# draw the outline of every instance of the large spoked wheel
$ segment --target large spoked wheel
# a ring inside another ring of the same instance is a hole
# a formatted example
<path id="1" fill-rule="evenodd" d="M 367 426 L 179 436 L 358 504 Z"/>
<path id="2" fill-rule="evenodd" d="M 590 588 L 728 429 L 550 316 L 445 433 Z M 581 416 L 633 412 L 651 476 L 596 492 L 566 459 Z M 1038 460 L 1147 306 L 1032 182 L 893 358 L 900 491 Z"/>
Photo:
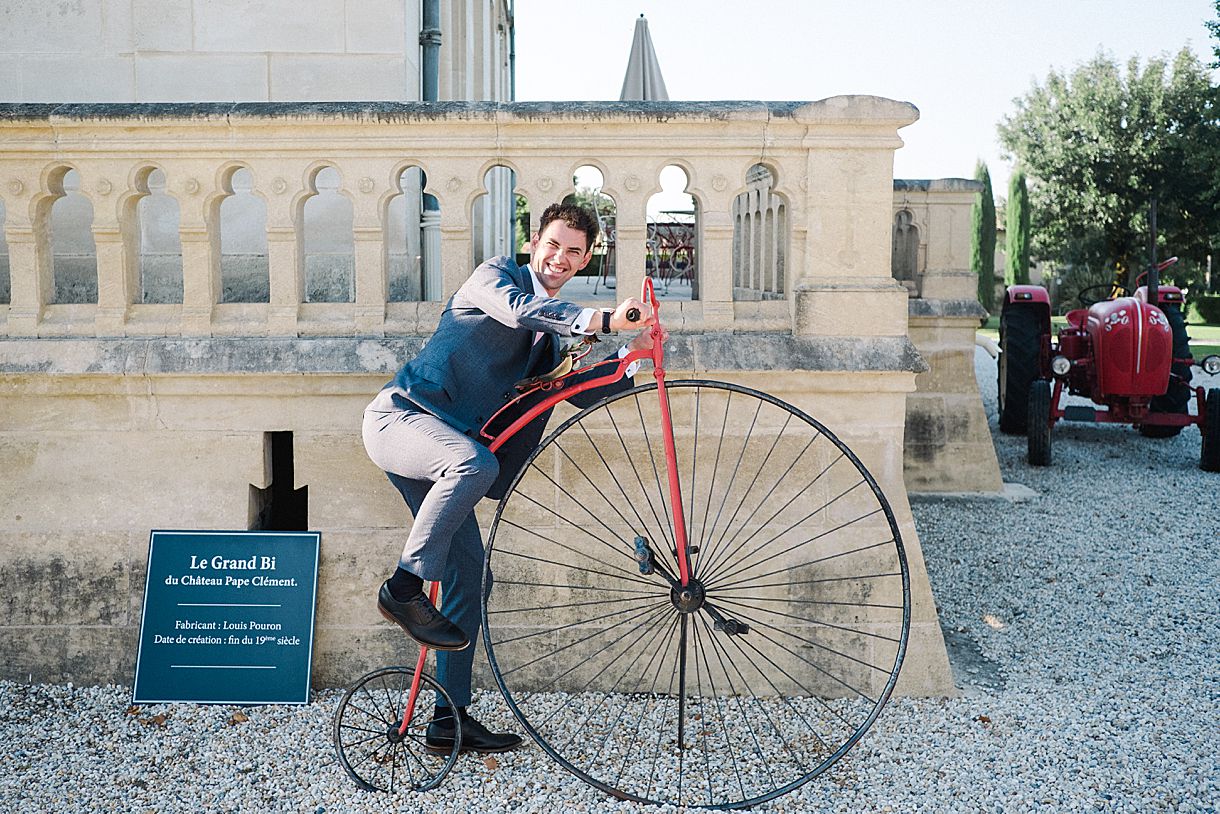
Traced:
<path id="1" fill-rule="evenodd" d="M 455 763 L 459 754 L 460 722 L 452 746 L 442 751 L 431 751 L 425 744 L 426 730 L 438 698 L 452 708 L 449 696 L 431 676 L 422 673 L 415 707 L 405 732 L 399 732 L 415 670 L 409 667 L 396 666 L 376 670 L 360 678 L 343 696 L 335 714 L 333 736 L 340 763 L 349 776 L 365 790 L 393 792 L 403 790 L 425 791 L 438 785 Z"/>
<path id="2" fill-rule="evenodd" d="M 861 461 L 826 428 L 796 408 L 763 393 L 726 383 L 691 380 L 667 383 L 685 521 L 691 548 L 692 581 L 676 588 L 675 516 L 666 471 L 656 384 L 637 387 L 602 401 L 563 422 L 532 455 L 498 509 L 488 542 L 487 567 L 495 572 L 494 587 L 484 609 L 484 641 L 493 673 L 514 715 L 546 752 L 585 781 L 624 800 L 724 808 L 745 807 L 783 795 L 827 769 L 865 735 L 891 694 L 905 653 L 910 614 L 909 577 L 903 545 L 890 505 Z"/>

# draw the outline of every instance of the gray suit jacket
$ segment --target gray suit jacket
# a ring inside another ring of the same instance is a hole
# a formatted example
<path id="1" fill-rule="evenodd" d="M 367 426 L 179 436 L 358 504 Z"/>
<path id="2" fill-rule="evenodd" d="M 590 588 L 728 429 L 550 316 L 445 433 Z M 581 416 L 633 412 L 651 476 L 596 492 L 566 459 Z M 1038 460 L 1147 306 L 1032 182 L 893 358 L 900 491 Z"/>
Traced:
<path id="1" fill-rule="evenodd" d="M 522 379 L 551 371 L 562 359 L 559 337 L 573 337 L 571 326 L 583 308 L 574 304 L 535 293 L 530 270 L 507 257 L 495 257 L 481 264 L 448 302 L 435 332 L 416 358 L 405 364 L 387 386 L 400 391 L 410 402 L 476 439 L 481 426 L 517 394 L 514 384 Z M 497 452 L 501 465 L 500 477 L 488 496 L 499 497 L 533 448 L 537 446 L 549 414 L 542 415 Z M 570 399 L 576 406 L 587 406 L 598 399 L 632 386 L 626 378 Z M 543 332 L 540 340 L 535 342 L 536 332 Z"/>

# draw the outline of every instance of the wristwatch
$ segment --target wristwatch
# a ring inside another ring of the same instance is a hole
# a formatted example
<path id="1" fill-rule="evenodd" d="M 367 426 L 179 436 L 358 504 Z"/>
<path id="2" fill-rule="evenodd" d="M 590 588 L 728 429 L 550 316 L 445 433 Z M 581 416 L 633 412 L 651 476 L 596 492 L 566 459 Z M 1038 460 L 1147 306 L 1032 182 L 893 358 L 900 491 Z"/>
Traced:
<path id="1" fill-rule="evenodd" d="M 601 331 L 603 334 L 607 334 L 611 333 L 611 321 L 612 311 L 603 309 L 601 313 L 602 315 L 602 320 Z"/>

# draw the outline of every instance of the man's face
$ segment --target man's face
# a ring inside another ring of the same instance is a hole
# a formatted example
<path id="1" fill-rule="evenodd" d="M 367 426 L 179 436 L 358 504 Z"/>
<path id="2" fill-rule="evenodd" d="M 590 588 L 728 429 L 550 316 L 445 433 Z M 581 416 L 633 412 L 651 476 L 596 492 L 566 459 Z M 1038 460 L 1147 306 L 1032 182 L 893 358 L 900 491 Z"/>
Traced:
<path id="1" fill-rule="evenodd" d="M 540 234 L 535 234 L 530 244 L 531 256 L 530 266 L 541 282 L 548 295 L 555 296 L 563 285 L 591 261 L 591 248 L 587 244 L 587 235 L 559 220 L 550 222 Z"/>

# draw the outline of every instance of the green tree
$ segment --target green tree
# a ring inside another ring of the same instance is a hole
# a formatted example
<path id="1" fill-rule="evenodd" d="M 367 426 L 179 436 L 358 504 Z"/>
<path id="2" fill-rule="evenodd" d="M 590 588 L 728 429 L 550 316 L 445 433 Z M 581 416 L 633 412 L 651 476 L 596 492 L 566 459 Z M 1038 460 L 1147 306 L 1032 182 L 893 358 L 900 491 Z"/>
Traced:
<path id="1" fill-rule="evenodd" d="M 977 280 L 978 300 L 989 313 L 995 310 L 995 294 L 994 263 L 996 239 L 996 211 L 991 181 L 988 169 L 984 162 L 979 161 L 976 167 L 975 179 L 982 183 L 983 187 L 978 194 L 972 209 L 972 243 L 971 266 Z"/>
<path id="2" fill-rule="evenodd" d="M 1220 68 L 1220 0 L 1215 0 L 1214 6 L 1217 16 L 1216 20 L 1205 21 L 1205 25 L 1214 41 L 1212 45 L 1214 55 L 1217 59 L 1208 66 L 1214 68 Z"/>
<path id="3" fill-rule="evenodd" d="M 1189 50 L 1183 49 L 1170 64 L 1165 57 L 1150 60 L 1142 69 L 1138 58 L 1130 59 L 1124 72 L 1111 56 L 1101 54 L 1066 75 L 1055 71 L 1016 101 L 1016 111 L 998 124 L 1001 142 L 1029 176 L 1032 254 L 1065 266 L 1083 267 L 1105 281 L 1116 269 L 1131 276 L 1148 262 L 1148 204 L 1153 195 L 1159 199 L 1159 253 L 1169 252 L 1182 258 L 1171 279 L 1186 284 L 1200 276 L 1216 234 L 1220 211 L 1220 131 L 1216 93 L 1206 69 Z"/>
<path id="4" fill-rule="evenodd" d="M 1024 171 L 1018 166 L 1011 175 L 1009 181 L 1008 205 L 1006 215 L 1006 264 L 1005 279 L 1007 284 L 1027 284 L 1031 281 L 1029 276 L 1030 260 L 1030 203 Z"/>

